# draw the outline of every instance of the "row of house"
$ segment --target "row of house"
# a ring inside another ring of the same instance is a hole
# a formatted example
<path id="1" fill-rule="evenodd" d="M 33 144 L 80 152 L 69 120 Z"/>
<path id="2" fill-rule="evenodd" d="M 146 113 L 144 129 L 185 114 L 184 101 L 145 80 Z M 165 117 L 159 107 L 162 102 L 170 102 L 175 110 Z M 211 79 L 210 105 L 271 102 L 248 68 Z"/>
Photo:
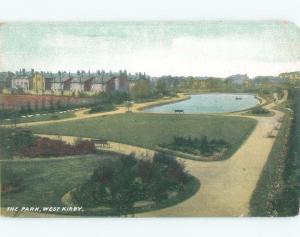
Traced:
<path id="1" fill-rule="evenodd" d="M 5 88 L 12 91 L 15 90 L 21 90 L 25 92 L 33 92 L 37 94 L 47 92 L 55 92 L 62 93 L 66 91 L 73 93 L 79 93 L 86 92 L 90 93 L 111 92 L 115 91 L 124 92 L 128 92 L 130 87 L 127 72 L 125 71 L 120 71 L 117 73 L 101 71 L 95 73 L 80 71 L 76 73 L 58 72 L 59 73 L 40 72 L 36 72 L 32 70 L 30 72 L 23 69 L 14 73 L 1 73 L 2 81 L 1 88 Z M 134 79 L 134 76 L 130 75 L 130 79 Z"/>
<path id="2" fill-rule="evenodd" d="M 293 72 L 281 73 L 279 76 L 279 78 L 290 81 L 290 82 L 295 83 L 299 83 L 300 81 L 300 71 L 297 71 Z"/>

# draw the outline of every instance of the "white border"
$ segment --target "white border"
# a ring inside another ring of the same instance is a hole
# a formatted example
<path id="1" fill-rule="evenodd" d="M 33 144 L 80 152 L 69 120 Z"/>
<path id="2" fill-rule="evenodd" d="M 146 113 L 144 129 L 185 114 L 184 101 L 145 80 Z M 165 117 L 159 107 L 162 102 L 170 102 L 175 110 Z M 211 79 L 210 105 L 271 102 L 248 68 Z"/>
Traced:
<path id="1" fill-rule="evenodd" d="M 226 20 L 243 19 L 275 19 L 290 20 L 300 25 L 300 0 L 251 0 L 246 1 L 238 0 L 150 0 L 99 0 L 54 0 L 50 1 L 42 0 L 0 0 L 0 21 L 28 21 L 37 20 L 41 21 L 54 20 L 66 21 L 71 20 L 170 20 L 185 19 L 189 20 L 212 19 Z M 286 218 L 161 218 L 137 219 L 85 218 L 67 219 L 14 219 L 1 217 L 0 222 L 0 235 L 4 237 L 27 236 L 33 237 L 37 236 L 50 237 L 70 236 L 74 237 L 93 236 L 133 236 L 143 237 L 170 236 L 175 237 L 192 236 L 253 237 L 278 237 L 296 237 L 300 236 L 300 217 Z"/>

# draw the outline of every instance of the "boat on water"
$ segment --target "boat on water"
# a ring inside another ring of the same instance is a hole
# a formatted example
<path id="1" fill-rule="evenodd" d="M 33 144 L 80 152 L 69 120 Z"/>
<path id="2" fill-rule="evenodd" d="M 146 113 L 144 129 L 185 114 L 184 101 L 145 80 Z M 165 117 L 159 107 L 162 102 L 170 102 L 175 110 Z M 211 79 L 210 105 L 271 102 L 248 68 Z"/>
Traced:
<path id="1" fill-rule="evenodd" d="M 238 96 L 234 99 L 238 100 L 242 100 L 243 98 Z"/>

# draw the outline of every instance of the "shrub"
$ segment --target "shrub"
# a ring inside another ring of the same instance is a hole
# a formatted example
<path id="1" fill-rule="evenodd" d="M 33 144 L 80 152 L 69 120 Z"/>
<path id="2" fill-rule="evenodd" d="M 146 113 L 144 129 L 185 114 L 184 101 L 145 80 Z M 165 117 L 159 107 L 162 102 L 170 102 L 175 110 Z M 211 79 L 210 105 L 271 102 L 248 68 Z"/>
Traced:
<path id="1" fill-rule="evenodd" d="M 128 94 L 123 92 L 116 91 L 116 92 L 111 93 L 105 92 L 101 93 L 98 95 L 94 97 L 95 102 L 99 104 L 120 104 L 124 102 L 125 101 L 130 99 Z"/>
<path id="2" fill-rule="evenodd" d="M 91 108 L 89 112 L 89 113 L 93 113 L 102 112 L 114 110 L 115 108 L 112 104 L 108 103 L 106 104 L 96 105 L 92 107 Z"/>
<path id="3" fill-rule="evenodd" d="M 36 140 L 36 137 L 34 136 L 30 130 L 21 128 L 7 128 L 1 127 L 0 130 L 0 135 L 1 133 L 0 140 L 0 149 L 1 157 L 6 158 L 10 158 L 14 156 L 15 155 L 19 154 L 20 150 L 27 146 L 33 145 Z"/>
<path id="4" fill-rule="evenodd" d="M 96 168 L 90 178 L 73 192 L 72 197 L 75 203 L 82 206 L 87 207 L 107 206 L 113 208 L 119 214 L 129 213 L 133 211 L 133 207 L 135 202 L 143 200 L 151 200 L 158 202 L 167 199 L 169 191 L 181 191 L 188 180 L 188 175 L 183 165 L 176 160 L 173 156 L 166 155 L 161 153 L 157 153 L 152 160 L 148 159 L 138 160 L 132 155 L 123 156 L 119 159 L 112 161 L 102 162 L 100 166 Z"/>
<path id="5" fill-rule="evenodd" d="M 6 168 L 2 168 L 1 173 L 1 192 L 5 193 L 12 192 L 16 192 L 22 190 L 24 187 L 24 182 L 23 175 L 18 173 L 19 174 L 17 174 L 10 169 Z"/>
<path id="6" fill-rule="evenodd" d="M 154 201 L 158 202 L 168 198 L 168 191 L 178 191 L 182 190 L 183 186 L 187 181 L 187 174 L 183 165 L 180 163 L 172 156 L 161 153 L 157 153 L 154 157 L 152 162 L 153 168 L 153 173 L 151 181 L 152 185 L 150 185 L 150 195 Z"/>
<path id="7" fill-rule="evenodd" d="M 260 107 L 255 107 L 257 108 L 253 108 L 251 111 L 251 113 L 256 114 L 262 115 L 269 114 L 270 114 L 270 111 L 264 108 Z"/>
<path id="8" fill-rule="evenodd" d="M 163 144 L 160 146 L 165 147 L 174 150 L 178 150 L 184 152 L 193 154 L 198 155 L 200 154 L 205 155 L 211 155 L 212 153 L 220 151 L 222 149 L 227 148 L 230 146 L 229 145 L 225 140 L 221 139 L 214 139 L 210 140 L 205 136 L 203 136 L 199 138 L 195 138 L 187 137 L 189 138 L 181 137 L 176 137 L 176 135 L 173 139 L 172 143 L 168 144 Z"/>
<path id="9" fill-rule="evenodd" d="M 96 148 L 94 143 L 90 141 L 86 140 L 82 141 L 76 144 L 74 148 L 76 154 L 87 154 L 94 153 L 96 152 Z"/>
<path id="10" fill-rule="evenodd" d="M 82 141 L 74 145 L 68 144 L 62 141 L 58 140 L 52 140 L 48 138 L 38 138 L 33 144 L 26 146 L 21 149 L 20 153 L 22 156 L 31 157 L 44 157 L 59 156 L 74 155 L 87 154 L 94 153 L 96 152 L 96 148 L 94 144 L 90 141 Z"/>
<path id="11" fill-rule="evenodd" d="M 55 114 L 53 114 L 49 117 L 53 120 L 55 120 L 59 119 L 59 116 Z"/>
<path id="12" fill-rule="evenodd" d="M 148 159 L 142 159 L 144 160 L 140 160 L 138 164 L 138 174 L 141 178 L 143 183 L 149 183 L 151 181 L 152 173 L 152 162 Z"/>

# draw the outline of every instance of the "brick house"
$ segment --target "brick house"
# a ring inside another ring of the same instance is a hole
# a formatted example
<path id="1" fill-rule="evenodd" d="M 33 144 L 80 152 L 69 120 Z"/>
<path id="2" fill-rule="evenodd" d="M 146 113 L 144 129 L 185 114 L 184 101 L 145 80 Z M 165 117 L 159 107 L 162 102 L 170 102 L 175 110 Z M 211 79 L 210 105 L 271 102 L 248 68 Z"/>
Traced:
<path id="1" fill-rule="evenodd" d="M 92 82 L 91 87 L 91 91 L 95 93 L 98 93 L 105 92 L 107 87 L 107 83 L 111 78 L 112 77 L 104 73 L 100 74 L 95 75 L 94 80 Z"/>
<path id="2" fill-rule="evenodd" d="M 70 86 L 71 84 L 72 78 L 70 74 L 62 73 L 58 73 L 50 82 L 50 78 L 49 81 L 50 84 L 51 82 L 51 90 L 54 91 L 66 91 L 70 90 Z"/>
<path id="3" fill-rule="evenodd" d="M 120 73 L 118 76 L 114 76 L 109 80 L 107 81 L 106 86 L 106 91 L 109 93 L 113 93 L 111 92 L 117 91 L 125 93 L 128 93 L 129 91 L 129 84 L 127 75 L 121 72 Z"/>

